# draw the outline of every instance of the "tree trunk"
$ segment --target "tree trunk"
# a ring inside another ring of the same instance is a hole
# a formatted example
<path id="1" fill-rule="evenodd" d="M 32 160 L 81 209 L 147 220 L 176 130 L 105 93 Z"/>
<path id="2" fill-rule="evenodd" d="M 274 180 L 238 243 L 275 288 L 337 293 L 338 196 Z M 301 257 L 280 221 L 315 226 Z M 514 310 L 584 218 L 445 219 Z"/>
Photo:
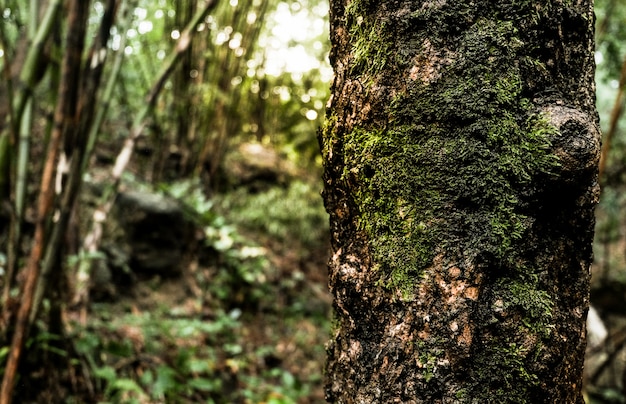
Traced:
<path id="1" fill-rule="evenodd" d="M 593 28 L 592 0 L 500 1 L 331 0 L 331 62 L 336 73 L 326 122 L 319 136 L 324 162 L 324 201 L 330 215 L 333 256 L 328 266 L 337 322 L 328 350 L 326 394 L 330 403 L 583 403 L 581 390 L 595 205 L 598 197 L 597 173 L 600 139 L 594 95 Z"/>

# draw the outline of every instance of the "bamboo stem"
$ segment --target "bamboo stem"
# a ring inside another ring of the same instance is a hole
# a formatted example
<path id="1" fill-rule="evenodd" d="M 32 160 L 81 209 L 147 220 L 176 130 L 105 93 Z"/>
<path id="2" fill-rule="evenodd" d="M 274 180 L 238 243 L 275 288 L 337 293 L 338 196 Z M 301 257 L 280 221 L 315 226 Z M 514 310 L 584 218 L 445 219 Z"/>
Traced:
<path id="1" fill-rule="evenodd" d="M 52 209 L 54 197 L 54 169 L 58 156 L 64 130 L 69 118 L 73 113 L 72 102 L 76 100 L 77 85 L 76 80 L 78 73 L 77 69 L 80 65 L 86 20 L 89 3 L 82 0 L 75 0 L 70 3 L 70 9 L 68 17 L 68 27 L 67 42 L 75 46 L 68 46 L 63 61 L 63 76 L 59 91 L 61 96 L 55 110 L 55 125 L 42 175 L 40 191 L 37 206 L 37 219 L 32 249 L 27 263 L 25 280 L 10 350 L 0 391 L 0 403 L 8 404 L 12 402 L 13 390 L 23 347 L 29 333 L 31 325 L 29 318 L 33 306 L 35 293 L 40 273 L 40 262 L 44 252 L 46 224 Z"/>

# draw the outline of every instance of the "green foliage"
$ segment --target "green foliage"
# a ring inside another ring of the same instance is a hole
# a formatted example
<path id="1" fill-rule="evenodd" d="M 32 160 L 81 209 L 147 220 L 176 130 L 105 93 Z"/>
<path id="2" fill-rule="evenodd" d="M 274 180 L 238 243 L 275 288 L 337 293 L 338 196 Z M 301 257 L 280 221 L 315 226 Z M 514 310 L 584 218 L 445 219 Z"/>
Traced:
<path id="1" fill-rule="evenodd" d="M 3 375 L 4 373 L 5 364 L 8 357 L 8 355 L 10 351 L 10 347 L 8 346 L 3 346 L 1 347 L 0 348 L 0 375 Z"/>
<path id="2" fill-rule="evenodd" d="M 122 398 L 126 400 L 145 398 L 178 402 L 180 398 L 192 395 L 195 391 L 213 393 L 218 393 L 220 388 L 220 379 L 216 373 L 217 348 L 201 346 L 199 342 L 232 340 L 239 327 L 235 313 L 228 314 L 222 313 L 213 321 L 207 322 L 196 319 L 180 318 L 161 318 L 172 314 L 166 312 L 129 314 L 115 318 L 111 321 L 91 322 L 89 329 L 83 329 L 76 339 L 76 349 L 79 354 L 86 356 L 94 367 L 94 375 L 106 383 L 105 396 L 116 403 Z M 116 338 L 121 333 L 126 333 L 126 339 L 120 341 Z M 130 366 L 134 360 L 140 361 L 138 367 Z M 141 362 L 140 352 L 144 357 L 149 362 Z M 112 365 L 121 362 L 127 364 L 121 367 Z M 185 345 L 179 346 L 180 341 L 188 341 Z"/>
<path id="3" fill-rule="evenodd" d="M 325 239 L 328 231 L 328 219 L 322 205 L 319 193 L 310 184 L 300 181 L 290 182 L 286 188 L 276 187 L 254 195 L 245 195 L 243 190 L 227 196 L 222 210 L 233 211 L 234 214 L 228 217 L 244 229 L 259 231 L 281 241 L 298 241 L 303 248 L 318 248 L 320 241 Z"/>
<path id="4" fill-rule="evenodd" d="M 144 402 L 148 400 L 163 402 L 187 402 L 203 397 L 207 402 L 224 403 L 246 399 L 255 402 L 295 403 L 298 397 L 305 397 L 310 389 L 287 370 L 276 368 L 258 373 L 257 356 L 274 355 L 274 347 L 267 347 L 264 352 L 247 352 L 238 340 L 243 330 L 238 311 L 216 312 L 215 318 L 207 320 L 171 316 L 175 312 L 166 307 L 152 313 L 148 312 L 118 316 L 110 320 L 92 321 L 89 328 L 79 329 L 75 339 L 77 352 L 88 360 L 98 381 L 103 382 L 105 399 L 111 402 Z M 239 380 L 239 388 L 231 389 L 226 387 L 233 377 Z M 120 343 L 118 338 L 123 335 L 125 339 Z"/>
<path id="5" fill-rule="evenodd" d="M 129 378 L 119 378 L 115 370 L 112 366 L 105 366 L 94 370 L 94 375 L 98 378 L 102 379 L 107 382 L 107 387 L 105 391 L 105 396 L 114 402 L 134 403 L 138 403 L 149 398 L 148 394 L 144 390 L 137 382 Z"/>
<path id="6" fill-rule="evenodd" d="M 214 207 L 214 202 L 205 196 L 198 181 L 181 181 L 168 184 L 161 184 L 159 188 L 162 192 L 179 201 L 182 205 L 185 213 L 191 219 L 203 230 L 204 235 L 203 242 L 204 246 L 215 252 L 218 269 L 210 285 L 211 291 L 221 299 L 226 300 L 230 299 L 240 303 L 245 300 L 250 304 L 256 301 L 263 295 L 267 279 L 268 263 L 265 249 L 257 245 L 238 231 L 236 225 L 217 213 Z"/>
<path id="7" fill-rule="evenodd" d="M 623 44 L 626 43 L 626 27 L 621 23 L 626 17 L 626 9 L 621 2 L 610 0 L 597 0 L 595 3 L 595 8 L 597 19 L 597 51 L 601 56 L 599 66 L 598 77 L 603 81 L 619 78 L 621 67 L 626 51 Z"/>
<path id="8" fill-rule="evenodd" d="M 597 65 L 596 74 L 596 88 L 597 105 L 600 116 L 600 122 L 605 136 L 609 131 L 613 110 L 624 102 L 617 99 L 619 84 L 623 68 L 623 63 L 626 57 L 626 27 L 621 23 L 626 17 L 626 8 L 620 1 L 606 0 L 597 0 L 595 6 L 597 19 L 596 28 L 596 51 L 595 56 Z M 610 150 L 607 155 L 608 159 L 603 181 L 603 187 L 620 187 L 624 182 L 624 164 L 626 152 L 626 138 L 622 129 L 623 125 L 623 112 L 618 119 L 618 126 L 610 141 Z"/>
<path id="9" fill-rule="evenodd" d="M 181 202 L 185 212 L 190 218 L 200 225 L 209 225 L 217 220 L 217 216 L 213 208 L 214 204 L 213 201 L 207 198 L 202 189 L 200 182 L 197 180 L 184 180 L 168 183 L 160 184 L 158 189 L 165 194 Z"/>
<path id="10" fill-rule="evenodd" d="M 87 327 L 76 326 L 73 338 L 75 349 L 93 372 L 97 388 L 108 402 L 205 402 L 216 403 L 239 402 L 295 403 L 311 394 L 313 384 L 320 384 L 320 376 L 315 374 L 303 378 L 288 368 L 262 365 L 264 358 L 275 358 L 280 355 L 277 351 L 280 342 L 255 348 L 246 339 L 252 331 L 244 324 L 250 321 L 245 311 L 251 306 L 277 308 L 275 287 L 270 284 L 275 269 L 270 266 L 265 249 L 257 246 L 244 232 L 264 233 L 282 244 L 292 237 L 314 246 L 316 237 L 323 237 L 326 220 L 319 196 L 308 184 L 297 182 L 285 189 L 279 188 L 257 195 L 252 203 L 244 194 L 233 194 L 228 205 L 229 215 L 219 213 L 225 202 L 215 203 L 204 196 L 198 183 L 187 181 L 160 185 L 160 192 L 177 199 L 183 206 L 185 212 L 204 232 L 204 247 L 212 254 L 211 269 L 198 274 L 198 282 L 207 296 L 178 306 L 164 305 L 146 311 L 114 312 L 111 304 L 95 304 Z M 300 298 L 280 312 L 280 327 L 290 330 L 291 345 L 307 346 L 310 337 L 299 323 L 308 304 Z M 189 305 L 196 307 L 207 306 L 203 311 L 209 315 L 187 314 Z M 324 315 L 315 326 L 323 331 L 327 320 Z M 301 227 L 310 227 L 314 235 L 300 235 Z M 271 229 L 267 227 L 276 220 L 281 225 Z M 316 355 L 324 355 L 321 345 Z"/>
<path id="11" fill-rule="evenodd" d="M 272 145 L 287 155 L 290 160 L 304 167 L 309 167 L 314 162 L 319 163 L 319 149 L 315 135 L 317 129 L 322 123 L 324 112 L 324 106 L 329 94 L 327 79 L 322 70 L 312 70 L 301 76 L 297 75 L 286 74 L 273 78 L 268 76 L 266 85 L 272 89 L 268 95 L 266 112 L 267 126 L 272 128 L 271 136 L 261 139 L 265 141 L 271 139 Z M 248 125 L 244 127 L 246 137 L 255 134 L 250 132 L 255 126 Z"/>
<path id="12" fill-rule="evenodd" d="M 220 160 L 220 155 L 198 162 L 201 151 L 226 151 L 228 141 L 256 139 L 274 145 L 308 168 L 317 156 L 315 130 L 323 113 L 329 75 L 325 57 L 327 41 L 327 5 L 317 0 L 284 1 L 221 1 L 198 28 L 191 50 L 164 84 L 162 94 L 136 143 L 137 156 L 131 162 L 132 175 L 125 174 L 121 182 L 128 188 L 150 187 L 147 180 L 169 178 L 161 174 L 170 155 L 186 157 L 189 164 L 197 164 L 195 173 L 205 173 L 208 165 Z M 276 281 L 276 269 L 269 265 L 268 250 L 252 240 L 242 223 L 220 215 L 197 181 L 181 181 L 160 186 L 160 191 L 180 201 L 186 214 L 201 228 L 200 269 L 192 274 L 212 307 L 193 321 L 179 317 L 180 313 L 159 308 L 153 317 L 138 313 L 99 313 L 103 306 L 93 308 L 86 328 L 76 327 L 73 342 L 95 377 L 96 389 L 112 402 L 195 402 L 198 397 L 207 402 L 294 402 L 311 390 L 291 369 L 272 369 L 266 373 L 257 370 L 259 360 L 239 341 L 241 330 L 236 318 L 247 307 L 278 307 L 270 281 Z M 111 99 L 93 98 L 96 109 L 110 107 L 96 150 L 97 171 L 85 175 L 103 179 L 139 111 L 145 107 L 145 95 L 154 84 L 161 62 L 173 51 L 176 40 L 193 8 L 204 2 L 149 1 L 130 2 L 131 25 L 122 22 L 124 7 L 119 10 L 111 35 L 103 82 L 109 78 L 115 53 L 126 55 Z M 264 231 L 278 243 L 293 237 L 305 248 L 320 245 L 319 239 L 326 239 L 327 222 L 319 201 L 319 196 L 307 186 L 299 184 L 257 199 L 277 222 L 272 224 L 252 203 L 242 207 L 255 231 Z M 6 69 L 6 60 L 15 60 L 13 51 L 27 49 L 19 41 L 31 3 L 7 0 L 2 8 L 3 38 L 0 69 Z M 290 41 L 279 45 L 298 50 L 306 40 L 322 62 L 293 70 L 294 58 L 281 56 L 285 65 L 271 69 L 274 58 L 268 56 L 277 39 Z M 285 8 L 293 14 L 306 14 L 313 19 L 315 38 L 277 34 L 272 29 L 283 24 L 274 12 Z M 58 349 L 52 336 L 41 333 L 30 342 L 34 351 L 41 348 L 55 357 L 69 353 Z M 38 112 L 54 110 L 46 95 L 56 92 L 55 74 L 44 76 Z M 105 4 L 97 1 L 92 4 L 86 45 L 97 35 Z M 44 145 L 45 121 L 35 116 L 33 129 L 34 145 Z M 50 41 L 45 57 L 53 57 L 53 68 L 58 69 L 63 50 L 52 46 L 60 37 Z M 80 254 L 68 258 L 69 265 L 106 258 L 101 254 Z M 289 315 L 301 315 L 310 303 L 296 299 L 288 306 Z M 65 31 L 65 17 L 59 19 L 58 33 Z M 8 348 L 0 348 L 0 362 L 4 363 Z M 292 203 L 277 210 L 283 196 Z M 81 212 L 80 223 L 86 223 L 90 212 Z M 204 147 L 220 136 L 217 147 Z M 43 148 L 37 147 L 36 156 L 39 161 Z M 154 290 L 159 281 L 149 280 Z M 247 382 L 236 380 L 240 373 Z M 129 41 L 121 45 L 125 33 Z M 257 47 L 259 37 L 266 42 Z M 235 392 L 227 384 L 235 382 Z M 284 288 L 292 279 L 279 284 Z M 107 310 L 120 309 L 112 304 Z M 190 168 L 183 175 L 192 175 Z M 40 171 L 35 163 L 33 172 Z"/>
<path id="13" fill-rule="evenodd" d="M 261 396 L 266 404 L 297 404 L 297 397 L 304 397 L 308 390 L 288 371 L 281 369 L 273 369 L 261 377 L 254 376 L 246 378 L 246 383 L 262 391 L 267 390 Z M 259 395 L 253 389 L 242 394 L 250 401 L 254 401 L 259 399 Z M 266 379 L 275 379 L 280 381 L 279 386 L 273 386 L 269 389 L 270 386 L 264 386 Z"/>
<path id="14" fill-rule="evenodd" d="M 597 0 L 595 4 L 596 24 L 596 90 L 597 106 L 604 135 L 603 156 L 606 160 L 605 170 L 600 181 L 602 192 L 599 204 L 596 209 L 596 224 L 594 246 L 594 263 L 592 277 L 592 304 L 602 313 L 612 312 L 622 300 L 603 299 L 609 289 L 621 289 L 626 282 L 626 267 L 624 263 L 624 239 L 623 224 L 626 220 L 625 211 L 626 203 L 624 189 L 625 182 L 626 138 L 624 130 L 624 118 L 623 99 L 618 98 L 626 54 L 626 27 L 622 22 L 626 16 L 626 8 L 624 2 L 609 0 Z M 626 403 L 626 397 L 613 382 L 600 385 L 587 385 L 587 402 L 592 403 Z M 618 380 L 623 379 L 623 368 L 603 373 L 602 378 L 609 377 Z M 602 317 L 611 335 L 621 327 L 608 317 Z M 611 128 L 613 117 L 617 117 L 616 128 Z M 608 133 L 613 134 L 609 142 Z M 613 116 L 617 111 L 620 116 Z"/>

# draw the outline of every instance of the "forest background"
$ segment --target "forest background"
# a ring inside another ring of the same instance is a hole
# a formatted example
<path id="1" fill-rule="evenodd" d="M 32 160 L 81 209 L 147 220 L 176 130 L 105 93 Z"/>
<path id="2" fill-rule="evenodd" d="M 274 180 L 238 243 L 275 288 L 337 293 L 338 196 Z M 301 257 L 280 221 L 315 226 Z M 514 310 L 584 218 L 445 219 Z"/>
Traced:
<path id="1" fill-rule="evenodd" d="M 13 395 L 17 402 L 323 403 L 324 346 L 332 327 L 331 301 L 326 286 L 329 229 L 321 198 L 321 168 L 316 133 L 322 123 L 332 75 L 328 62 L 328 4 L 322 0 L 191 0 L 183 2 L 169 0 L 45 1 L 0 0 L 0 253 L 0 372 L 3 394 Z M 597 26 L 597 101 L 604 137 L 601 165 L 602 197 L 597 213 L 592 302 L 600 321 L 592 323 L 586 370 L 586 396 L 589 403 L 626 403 L 626 201 L 626 136 L 622 123 L 626 77 L 626 5 L 616 0 L 596 1 Z"/>

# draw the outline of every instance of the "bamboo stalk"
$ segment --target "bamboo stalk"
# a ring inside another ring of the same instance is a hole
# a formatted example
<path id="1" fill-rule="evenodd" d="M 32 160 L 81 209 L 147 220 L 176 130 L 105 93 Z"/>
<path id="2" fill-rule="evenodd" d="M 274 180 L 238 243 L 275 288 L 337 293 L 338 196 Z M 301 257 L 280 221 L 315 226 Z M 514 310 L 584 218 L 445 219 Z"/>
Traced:
<path id="1" fill-rule="evenodd" d="M 8 42 L 4 24 L 0 24 L 0 45 L 4 50 L 2 75 L 6 85 L 8 102 L 6 103 L 8 110 L 8 130 L 0 132 L 0 203 L 10 203 L 11 194 L 10 189 L 12 171 L 11 169 L 13 145 L 16 136 L 11 118 L 14 114 L 12 101 L 13 97 L 13 86 L 11 74 L 12 56 Z M 15 210 L 11 209 L 9 238 L 7 245 L 7 259 L 6 272 L 4 278 L 2 297 L 0 303 L 0 336 L 4 336 L 5 328 L 7 322 L 10 315 L 8 307 L 10 292 L 14 280 L 17 258 L 18 234 L 16 234 L 16 225 L 17 219 Z M 0 8 L 5 9 L 5 2 L 0 0 Z"/>
<path id="2" fill-rule="evenodd" d="M 218 123 L 213 136 L 205 136 L 194 170 L 194 175 L 199 176 L 205 169 L 205 164 L 208 160 L 212 163 L 207 170 L 210 183 L 214 186 L 215 178 L 229 146 L 231 134 L 237 133 L 241 123 L 236 116 L 241 107 L 240 103 L 242 96 L 241 87 L 235 90 L 231 88 L 231 78 L 241 74 L 245 77 L 245 72 L 241 72 L 242 63 L 248 60 L 255 49 L 251 44 L 255 43 L 263 24 L 247 24 L 248 11 L 254 8 L 247 3 L 238 5 L 233 14 L 231 22 L 235 32 L 241 32 L 247 44 L 244 55 L 238 56 L 227 46 L 222 46 L 220 50 L 221 56 L 219 69 L 222 73 L 212 75 L 217 78 L 216 91 L 218 95 L 215 101 L 212 122 Z M 269 0 L 262 0 L 256 7 L 257 19 L 262 22 L 269 6 Z M 223 74 L 224 70 L 231 74 Z M 208 129 L 204 133 L 211 133 Z"/>
<path id="3" fill-rule="evenodd" d="M 2 192 L 7 189 L 11 181 L 9 173 L 16 137 L 19 130 L 19 149 L 15 201 L 11 222 L 11 227 L 8 251 L 7 274 L 2 295 L 2 302 L 7 303 L 15 275 L 24 202 L 26 174 L 28 162 L 30 130 L 26 128 L 27 122 L 33 118 L 27 117 L 24 123 L 24 112 L 32 96 L 32 91 L 36 84 L 37 72 L 40 66 L 45 44 L 53 28 L 63 0 L 52 0 L 40 25 L 38 21 L 38 9 L 36 0 L 31 0 L 31 11 L 29 25 L 29 35 L 33 39 L 20 74 L 17 88 L 13 89 L 10 69 L 5 65 L 5 76 L 9 91 L 9 112 L 7 117 L 8 123 L 5 128 L 0 134 L 0 200 L 6 199 Z M 3 42 L 5 36 L 3 30 L 1 32 Z M 27 115 L 31 115 L 30 111 Z"/>
<path id="4" fill-rule="evenodd" d="M 127 38 L 127 32 L 132 20 L 131 14 L 138 1 L 134 0 L 129 2 L 122 2 L 122 10 L 121 37 L 119 49 L 116 54 L 113 65 L 100 101 L 100 108 L 97 109 L 95 118 L 89 132 L 85 153 L 85 157 L 82 162 L 81 172 L 85 172 L 101 127 L 108 110 L 121 69 L 122 63 L 124 59 L 124 50 Z M 90 273 L 90 262 L 87 260 L 81 260 L 78 265 L 75 277 L 75 283 L 74 294 L 72 300 L 73 304 L 81 307 L 81 314 L 83 321 L 86 321 L 86 312 L 82 309 L 88 301 Z M 95 253 L 98 245 L 93 242 L 101 238 L 102 226 L 101 222 L 93 219 L 91 236 L 87 236 L 83 242 L 82 249 L 88 253 Z"/>
<path id="5" fill-rule="evenodd" d="M 81 170 L 86 171 L 88 160 L 92 153 L 97 139 L 98 134 L 101 128 L 109 108 L 110 104 L 119 76 L 124 58 L 124 50 L 127 39 L 127 32 L 131 22 L 131 14 L 137 3 L 137 0 L 126 2 L 122 1 L 122 33 L 120 37 L 119 49 L 116 53 L 113 63 L 112 68 L 99 103 L 100 107 L 96 110 L 96 114 L 93 125 L 91 127 L 88 137 L 86 153 L 86 159 Z"/>
<path id="6" fill-rule="evenodd" d="M 44 16 L 34 37 L 33 42 L 26 57 L 19 79 L 19 87 L 13 104 L 14 114 L 14 119 L 19 118 L 23 111 L 26 101 L 30 97 L 37 78 L 37 72 L 44 54 L 44 46 L 57 20 L 57 14 L 60 10 L 63 3 L 63 0 L 52 0 L 48 7 Z"/>
<path id="7" fill-rule="evenodd" d="M 26 191 L 27 185 L 28 164 L 30 152 L 30 140 L 33 121 L 33 100 L 30 96 L 27 101 L 22 115 L 20 121 L 18 136 L 16 172 L 15 177 L 15 189 L 14 216 L 12 222 L 12 241 L 11 245 L 12 255 L 12 261 L 10 267 L 11 277 L 6 278 L 12 281 L 12 277 L 16 267 L 16 260 L 19 253 L 19 247 L 21 239 L 21 229 L 24 218 L 24 212 Z M 39 9 L 37 0 L 30 0 L 30 6 L 29 23 L 28 32 L 29 40 L 34 41 L 37 31 Z M 9 289 L 6 290 L 8 296 Z"/>
<path id="8" fill-rule="evenodd" d="M 10 350 L 0 391 L 0 403 L 8 404 L 12 403 L 13 389 L 21 357 L 21 353 L 30 330 L 31 324 L 29 317 L 33 306 L 35 291 L 40 273 L 40 262 L 44 252 L 45 244 L 45 227 L 51 211 L 54 198 L 53 180 L 54 176 L 54 168 L 59 154 L 59 150 L 66 126 L 74 114 L 73 105 L 78 87 L 76 80 L 78 76 L 88 11 L 89 2 L 81 0 L 72 0 L 69 5 L 67 42 L 73 46 L 68 45 L 63 61 L 63 75 L 59 91 L 61 96 L 55 110 L 55 124 L 41 180 L 40 192 L 37 205 L 37 219 L 32 249 L 27 263 L 25 280 Z"/>
<path id="9" fill-rule="evenodd" d="M 50 283 L 50 276 L 57 265 L 60 252 L 63 234 L 67 231 L 68 225 L 82 182 L 83 175 L 89 157 L 87 150 L 90 141 L 88 138 L 90 133 L 94 132 L 94 111 L 96 103 L 93 97 L 99 88 L 107 52 L 107 44 L 118 7 L 121 0 L 108 0 L 99 29 L 99 33 L 90 50 L 90 57 L 84 71 L 77 103 L 77 123 L 70 138 L 73 139 L 70 150 L 65 152 L 71 154 L 69 172 L 65 188 L 63 189 L 58 218 L 54 225 L 45 253 L 40 276 L 36 288 L 33 306 L 29 317 L 31 322 L 35 320 L 41 301 Z"/>

